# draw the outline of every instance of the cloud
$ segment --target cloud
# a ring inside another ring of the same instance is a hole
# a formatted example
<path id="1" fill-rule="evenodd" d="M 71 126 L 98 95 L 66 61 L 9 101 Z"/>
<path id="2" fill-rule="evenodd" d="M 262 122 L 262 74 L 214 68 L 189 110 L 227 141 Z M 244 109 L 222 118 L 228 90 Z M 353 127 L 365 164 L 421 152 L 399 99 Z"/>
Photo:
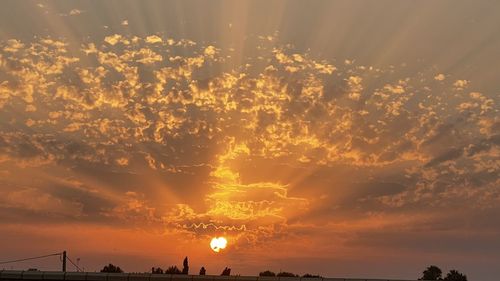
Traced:
<path id="1" fill-rule="evenodd" d="M 50 215 L 60 215 L 73 217 L 82 215 L 82 205 L 77 202 L 70 202 L 61 200 L 53 195 L 34 188 L 21 188 L 14 191 L 7 192 L 2 192 L 2 202 L 0 202 L 0 206 L 3 208 L 16 209 L 21 209 L 38 213 L 47 213 Z"/>
<path id="2" fill-rule="evenodd" d="M 469 83 L 469 81 L 467 80 L 456 80 L 453 84 L 454 87 L 458 90 L 464 90 L 467 86 Z"/>
<path id="3" fill-rule="evenodd" d="M 434 78 L 436 81 L 441 81 L 445 80 L 446 76 L 444 74 L 440 73 L 441 74 L 437 74 L 435 77 L 434 75 Z"/>
<path id="4" fill-rule="evenodd" d="M 150 35 L 152 36 L 147 36 L 145 40 L 146 42 L 151 44 L 160 43 L 163 41 L 160 37 L 155 35 Z"/>
<path id="5" fill-rule="evenodd" d="M 79 15 L 83 13 L 84 11 L 77 9 L 72 9 L 71 11 L 70 9 L 69 15 L 73 16 L 75 15 Z"/>
<path id="6" fill-rule="evenodd" d="M 104 38 L 104 41 L 109 44 L 112 45 L 114 45 L 120 42 L 127 42 L 129 41 L 125 40 L 122 41 L 123 37 L 122 36 L 118 34 L 113 34 L 115 35 L 108 36 Z"/>
<path id="7" fill-rule="evenodd" d="M 285 46 L 270 45 L 265 37 L 256 48 L 263 56 L 236 59 L 228 57 L 223 47 L 154 35 L 140 37 L 112 34 L 97 42 L 74 43 L 48 38 L 37 38 L 32 43 L 10 38 L 0 43 L 0 75 L 6 79 L 0 83 L 0 102 L 2 122 L 0 126 L 0 170 L 12 176 L 3 183 L 23 187 L 17 192 L 13 189 L 4 192 L 2 215 L 17 213 L 22 223 L 24 212 L 42 214 L 47 206 L 54 206 L 55 215 L 45 220 L 108 222 L 165 230 L 174 235 L 182 234 L 197 240 L 225 231 L 237 245 L 250 251 L 265 241 L 285 241 L 284 237 L 301 237 L 310 226 L 322 233 L 333 233 L 339 225 L 348 230 L 334 238 L 341 242 L 352 230 L 362 233 L 379 224 L 398 226 L 395 214 L 412 215 L 423 208 L 429 210 L 429 217 L 452 213 L 460 206 L 495 210 L 499 194 L 496 174 L 498 170 L 498 97 L 465 88 L 473 85 L 467 80 L 458 80 L 452 85 L 435 85 L 445 75 L 400 77 L 395 70 L 356 65 L 355 59 L 339 65 Z M 38 183 L 34 185 L 25 182 L 22 173 L 31 173 Z M 43 206 L 37 207 L 19 200 L 24 196 Z M 412 227 L 422 221 L 416 218 L 407 222 Z M 349 247 L 367 238 L 359 236 Z"/>

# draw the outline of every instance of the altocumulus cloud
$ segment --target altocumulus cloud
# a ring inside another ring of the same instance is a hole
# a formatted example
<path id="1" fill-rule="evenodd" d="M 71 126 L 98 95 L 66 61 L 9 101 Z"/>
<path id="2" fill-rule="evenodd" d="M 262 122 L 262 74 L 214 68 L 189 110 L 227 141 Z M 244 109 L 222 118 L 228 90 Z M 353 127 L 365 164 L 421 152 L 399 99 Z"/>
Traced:
<path id="1" fill-rule="evenodd" d="M 309 241 L 307 253 L 321 250 L 325 257 L 334 251 L 367 244 L 385 248 L 380 237 L 397 237 L 425 229 L 426 236 L 409 235 L 393 244 L 404 249 L 410 244 L 425 252 L 429 240 L 435 241 L 443 229 L 452 229 L 458 233 L 446 233 L 450 242 L 444 248 L 462 243 L 465 231 L 479 239 L 499 226 L 486 223 L 486 217 L 500 212 L 498 95 L 474 92 L 472 81 L 436 74 L 426 77 L 398 77 L 398 71 L 354 64 L 350 61 L 338 64 L 295 52 L 293 48 L 275 45 L 271 39 L 263 38 L 255 47 L 255 55 L 236 63 L 234 51 L 182 39 L 165 38 L 158 35 L 140 37 L 115 34 L 104 38 L 102 42 L 84 42 L 75 46 L 63 40 L 44 38 L 30 42 L 13 39 L 0 42 L 0 215 L 3 224 L 37 222 L 79 222 L 116 225 L 120 227 L 138 226 L 200 240 L 223 231 L 239 247 L 249 250 L 263 247 L 263 242 L 288 243 L 294 239 Z M 467 226 L 460 223 L 464 218 L 470 222 Z"/>

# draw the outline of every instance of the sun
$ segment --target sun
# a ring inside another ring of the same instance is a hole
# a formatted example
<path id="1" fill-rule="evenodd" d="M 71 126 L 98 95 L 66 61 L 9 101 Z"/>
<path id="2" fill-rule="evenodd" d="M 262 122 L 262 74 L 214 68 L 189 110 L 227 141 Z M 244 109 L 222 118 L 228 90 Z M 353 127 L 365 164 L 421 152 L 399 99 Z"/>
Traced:
<path id="1" fill-rule="evenodd" d="M 210 245 L 211 249 L 215 252 L 219 252 L 227 246 L 227 242 L 226 238 L 222 237 L 215 237 L 211 239 Z"/>

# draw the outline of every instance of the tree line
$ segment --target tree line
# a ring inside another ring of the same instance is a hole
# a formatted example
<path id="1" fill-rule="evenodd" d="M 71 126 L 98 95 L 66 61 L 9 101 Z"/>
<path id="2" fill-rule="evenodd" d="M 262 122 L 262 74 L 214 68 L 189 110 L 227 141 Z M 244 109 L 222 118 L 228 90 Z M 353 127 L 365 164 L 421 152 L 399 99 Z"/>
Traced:
<path id="1" fill-rule="evenodd" d="M 183 261 L 183 266 L 182 270 L 175 265 L 173 265 L 164 270 L 160 267 L 151 267 L 151 274 L 189 274 L 189 262 L 187 256 Z M 300 277 L 300 275 L 295 274 L 290 272 L 283 272 L 275 273 L 269 270 L 265 270 L 267 271 L 260 272 L 258 276 L 266 276 L 289 277 Z M 124 273 L 123 269 L 110 263 L 102 268 L 100 272 L 107 273 Z M 225 268 L 220 275 L 223 276 L 229 276 L 231 273 L 231 268 L 225 266 Z M 310 278 L 321 278 L 321 275 L 315 275 L 307 273 L 301 277 Z M 206 270 L 204 266 L 202 266 L 199 271 L 199 275 L 206 275 Z"/>
<path id="2" fill-rule="evenodd" d="M 434 265 L 432 265 L 428 267 L 423 271 L 422 276 L 419 280 L 433 280 L 454 281 L 467 281 L 467 276 L 454 269 L 450 270 L 444 278 L 443 278 L 442 274 L 442 270 L 438 267 Z"/>
<path id="3" fill-rule="evenodd" d="M 281 272 L 277 273 L 277 274 L 269 270 L 265 270 L 267 271 L 260 272 L 259 275 L 259 276 L 278 277 L 301 277 L 300 275 L 289 272 Z M 319 275 L 315 275 L 307 273 L 301 276 L 304 278 L 321 278 L 323 277 Z"/>
<path id="4" fill-rule="evenodd" d="M 441 269 L 435 265 L 431 265 L 422 272 L 422 276 L 417 280 L 431 280 L 454 281 L 467 281 L 467 276 L 454 269 L 450 270 L 444 277 Z M 152 267 L 151 272 L 153 274 L 189 274 L 189 266 L 188 257 L 184 257 L 182 270 L 175 265 L 169 267 L 165 270 L 159 267 Z M 300 275 L 289 272 L 281 272 L 277 273 L 267 270 L 259 273 L 259 276 L 278 277 L 300 277 Z M 104 266 L 101 272 L 114 273 L 121 273 L 125 272 L 121 268 L 110 263 L 109 265 Z M 231 273 L 231 268 L 225 267 L 220 276 L 229 276 Z M 322 278 L 322 276 L 307 273 L 301 276 L 304 278 Z M 206 275 L 206 269 L 202 266 L 199 271 L 199 275 Z"/>
<path id="5" fill-rule="evenodd" d="M 187 256 L 183 261 L 183 266 L 182 270 L 175 265 L 173 265 L 165 269 L 165 270 L 160 267 L 151 267 L 151 274 L 182 274 L 189 275 L 189 262 Z M 110 263 L 109 265 L 104 266 L 100 272 L 113 273 L 124 273 L 123 269 Z M 220 275 L 223 276 L 229 276 L 231 272 L 230 268 L 226 267 Z M 202 266 L 199 271 L 199 275 L 206 275 L 206 269 Z"/>

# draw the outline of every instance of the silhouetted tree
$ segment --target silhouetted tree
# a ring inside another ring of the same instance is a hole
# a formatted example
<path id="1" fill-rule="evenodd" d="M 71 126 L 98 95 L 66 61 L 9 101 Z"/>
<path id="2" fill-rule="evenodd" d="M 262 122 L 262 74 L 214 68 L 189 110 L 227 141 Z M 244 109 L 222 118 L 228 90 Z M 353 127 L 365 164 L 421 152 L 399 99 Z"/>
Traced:
<path id="1" fill-rule="evenodd" d="M 231 269 L 227 267 L 226 267 L 221 274 L 221 276 L 229 276 L 231 271 Z"/>
<path id="2" fill-rule="evenodd" d="M 273 277 L 277 275 L 273 272 L 268 270 L 262 272 L 261 273 L 260 271 L 259 276 L 273 276 Z"/>
<path id="3" fill-rule="evenodd" d="M 467 281 L 467 276 L 461 273 L 456 270 L 450 270 L 450 271 L 446 276 L 444 279 L 446 281 Z"/>
<path id="4" fill-rule="evenodd" d="M 319 275 L 314 275 L 307 273 L 302 276 L 304 278 L 323 278 Z"/>
<path id="5" fill-rule="evenodd" d="M 199 275 L 206 275 L 206 269 L 202 266 L 199 272 Z"/>
<path id="6" fill-rule="evenodd" d="M 112 273 L 123 273 L 123 270 L 118 266 L 116 266 L 110 263 L 109 265 L 105 266 L 104 267 L 101 271 L 101 272 Z"/>
<path id="7" fill-rule="evenodd" d="M 166 271 L 165 269 L 165 274 L 182 274 L 181 270 L 178 269 L 177 266 L 173 265 L 175 266 L 170 266 Z"/>
<path id="8" fill-rule="evenodd" d="M 430 265 L 432 266 L 427 267 L 427 269 L 422 272 L 423 276 L 418 280 L 442 280 L 442 272 L 440 268 L 434 265 Z"/>
<path id="9" fill-rule="evenodd" d="M 183 274 L 187 275 L 189 271 L 188 258 L 189 257 L 185 257 L 184 262 L 183 260 L 183 265 L 182 274 Z"/>
<path id="10" fill-rule="evenodd" d="M 159 268 L 152 267 L 152 274 L 163 274 L 164 272 L 162 268 L 158 267 Z"/>
<path id="11" fill-rule="evenodd" d="M 279 273 L 275 276 L 282 277 L 299 277 L 298 275 L 288 272 L 281 272 Z"/>

